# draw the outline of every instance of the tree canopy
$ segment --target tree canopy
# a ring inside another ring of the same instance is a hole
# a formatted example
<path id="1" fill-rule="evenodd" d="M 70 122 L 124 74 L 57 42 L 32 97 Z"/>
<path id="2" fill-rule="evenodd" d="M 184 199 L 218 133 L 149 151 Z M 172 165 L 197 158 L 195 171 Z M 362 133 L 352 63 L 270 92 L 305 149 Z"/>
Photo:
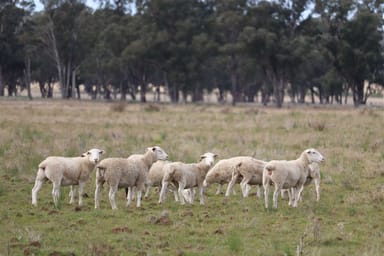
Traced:
<path id="1" fill-rule="evenodd" d="M 147 91 L 152 89 L 159 94 L 162 87 L 172 102 L 188 101 L 197 102 L 204 101 L 204 94 L 215 90 L 219 101 L 224 101 L 226 94 L 231 94 L 233 105 L 243 101 L 251 102 L 256 101 L 281 107 L 288 95 L 291 102 L 304 103 L 308 94 L 312 102 L 318 101 L 323 104 L 345 103 L 348 95 L 352 96 L 354 105 L 366 104 L 368 98 L 374 92 L 373 85 L 384 86 L 383 20 L 384 2 L 380 0 L 282 0 L 274 1 L 230 0 L 99 0 L 97 9 L 88 8 L 84 0 L 43 0 L 43 10 L 36 11 L 32 0 L 1 0 L 0 5 L 0 96 L 16 96 L 20 90 L 28 89 L 28 96 L 32 99 L 30 89 L 33 82 L 39 85 L 41 97 L 52 97 L 53 84 L 59 84 L 62 99 L 81 98 L 80 85 L 84 85 L 85 91 L 93 98 L 147 101 Z"/>

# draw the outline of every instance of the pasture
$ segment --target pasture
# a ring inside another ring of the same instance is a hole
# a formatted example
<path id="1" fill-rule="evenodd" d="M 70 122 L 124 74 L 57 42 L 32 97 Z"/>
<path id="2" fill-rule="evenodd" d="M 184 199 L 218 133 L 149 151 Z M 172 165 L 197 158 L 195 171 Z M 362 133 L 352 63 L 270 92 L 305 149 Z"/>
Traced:
<path id="1" fill-rule="evenodd" d="M 333 106 L 315 107 L 306 106 L 277 109 L 246 105 L 234 107 L 223 105 L 207 105 L 133 104 L 56 100 L 42 101 L 0 100 L 0 255 L 277 255 L 384 255 L 384 109 Z M 318 149 L 327 159 L 320 166 L 322 176 L 320 201 L 316 203 L 313 183 L 304 189 L 302 201 L 297 208 L 289 208 L 286 200 L 279 198 L 277 209 L 264 210 L 264 200 L 256 197 L 254 187 L 249 198 L 241 198 L 239 186 L 234 186 L 238 193 L 226 199 L 223 194 L 215 195 L 216 185 L 210 186 L 206 193 L 206 204 L 180 205 L 169 195 L 164 205 L 158 205 L 158 194 L 153 190 L 150 198 L 142 200 L 142 207 L 137 209 L 134 203 L 126 209 L 124 190 L 117 192 L 117 210 L 112 211 L 108 199 L 108 187 L 104 186 L 100 209 L 94 210 L 95 172 L 85 187 L 84 207 L 68 204 L 69 187 L 62 187 L 59 208 L 54 207 L 51 194 L 52 184 L 46 182 L 38 195 L 38 207 L 31 207 L 31 193 L 38 165 L 48 155 L 77 156 L 93 147 L 104 149 L 107 153 L 101 157 L 127 157 L 133 153 L 143 153 L 146 147 L 160 145 L 173 161 L 196 162 L 201 154 L 209 151 L 219 155 L 217 160 L 239 155 L 250 155 L 262 160 L 279 159 L 296 159 L 304 149 L 311 147 Z"/>

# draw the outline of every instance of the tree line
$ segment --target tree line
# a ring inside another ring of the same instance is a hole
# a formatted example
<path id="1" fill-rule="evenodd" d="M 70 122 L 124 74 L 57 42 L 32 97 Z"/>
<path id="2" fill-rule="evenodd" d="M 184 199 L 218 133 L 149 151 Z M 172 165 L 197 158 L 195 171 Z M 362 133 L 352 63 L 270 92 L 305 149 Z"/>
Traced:
<path id="1" fill-rule="evenodd" d="M 232 96 L 232 103 L 260 101 L 264 104 L 273 103 L 280 108 L 287 97 L 293 102 L 304 103 L 306 95 L 310 95 L 313 103 L 316 99 L 323 104 L 346 103 L 347 96 L 351 95 L 355 105 L 366 104 L 368 97 L 375 93 L 373 84 L 384 85 L 383 18 L 384 0 L 277 0 L 273 1 L 249 0 L 98 0 L 98 8 L 90 8 L 81 0 L 42 0 L 44 9 L 36 12 L 33 0 L 0 0 L 0 96 L 15 96 L 21 90 L 27 90 L 28 96 L 32 100 L 31 83 L 37 82 L 42 98 L 53 97 L 53 84 L 59 84 L 62 99 L 80 98 L 80 84 L 84 85 L 86 92 L 94 99 L 114 99 L 117 94 L 119 100 L 136 100 L 145 103 L 149 84 L 159 90 L 161 86 L 165 88 L 172 102 L 186 101 L 188 97 L 194 102 L 203 101 L 204 93 L 217 89 L 219 102 L 228 91 Z"/>

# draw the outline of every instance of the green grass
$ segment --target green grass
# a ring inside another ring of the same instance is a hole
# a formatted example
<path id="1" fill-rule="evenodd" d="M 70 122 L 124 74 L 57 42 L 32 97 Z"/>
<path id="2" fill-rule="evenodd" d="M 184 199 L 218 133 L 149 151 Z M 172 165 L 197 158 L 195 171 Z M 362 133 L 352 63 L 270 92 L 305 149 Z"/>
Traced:
<path id="1" fill-rule="evenodd" d="M 383 135 L 384 109 L 312 108 L 308 107 L 283 109 L 259 108 L 247 105 L 238 107 L 199 105 L 154 105 L 99 103 L 71 101 L 7 101 L 0 101 L 0 255 L 298 255 L 384 255 L 383 235 L 384 211 L 384 140 Z M 169 195 L 164 205 L 157 205 L 158 196 L 154 191 L 149 199 L 143 200 L 141 210 L 133 205 L 126 209 L 123 190 L 119 191 L 117 197 L 118 210 L 112 212 L 107 198 L 108 188 L 103 188 L 101 209 L 94 210 L 94 174 L 85 188 L 84 206 L 69 205 L 69 187 L 62 187 L 59 209 L 54 208 L 51 192 L 52 186 L 47 181 L 38 195 L 38 207 L 31 207 L 31 191 L 39 162 L 49 155 L 76 156 L 95 146 L 106 150 L 104 157 L 125 157 L 133 153 L 142 153 L 148 146 L 160 145 L 174 161 L 194 162 L 206 151 L 217 153 L 221 159 L 239 155 L 252 155 L 260 159 L 294 159 L 306 148 L 314 147 L 324 154 L 326 161 L 320 166 L 322 175 L 320 202 L 315 202 L 314 185 L 305 188 L 302 201 L 297 209 L 288 207 L 287 201 L 279 198 L 278 209 L 265 210 L 263 199 L 256 198 L 254 187 L 249 198 L 241 198 L 238 187 L 236 196 L 225 199 L 223 195 L 215 195 L 216 186 L 211 186 L 206 193 L 206 205 L 200 206 L 197 199 L 193 205 L 181 206 L 173 201 L 173 196 Z"/>

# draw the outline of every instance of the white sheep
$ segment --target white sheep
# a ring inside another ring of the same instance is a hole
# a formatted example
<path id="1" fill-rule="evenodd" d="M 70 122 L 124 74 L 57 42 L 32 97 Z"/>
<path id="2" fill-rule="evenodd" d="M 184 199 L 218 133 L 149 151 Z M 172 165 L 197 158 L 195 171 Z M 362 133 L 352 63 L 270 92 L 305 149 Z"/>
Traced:
<path id="1" fill-rule="evenodd" d="M 146 185 L 146 191 L 144 197 L 144 198 L 148 198 L 150 191 L 151 187 L 160 187 L 161 189 L 162 184 L 162 180 L 164 175 L 164 171 L 163 167 L 167 164 L 172 162 L 171 161 L 163 160 L 157 160 L 150 168 L 148 174 L 148 179 Z M 175 200 L 175 201 L 179 201 L 179 199 L 177 189 L 174 184 L 168 184 L 173 186 L 168 188 L 170 192 L 173 192 Z M 186 190 L 184 191 L 183 192 L 184 198 L 190 203 L 192 190 Z"/>
<path id="2" fill-rule="evenodd" d="M 146 192 L 144 196 L 146 198 L 149 196 L 150 190 L 153 187 L 161 187 L 161 185 L 164 174 L 163 168 L 166 164 L 171 163 L 171 161 L 163 160 L 159 160 L 153 164 L 150 168 L 148 174 L 148 178 L 146 186 Z"/>
<path id="3" fill-rule="evenodd" d="M 222 185 L 227 184 L 231 181 L 233 171 L 235 166 L 240 163 L 244 163 L 244 169 L 254 169 L 258 167 L 255 165 L 254 158 L 249 156 L 238 156 L 230 158 L 219 160 L 208 172 L 204 181 L 204 188 L 214 183 L 218 183 L 219 185 L 216 194 L 220 194 Z M 229 196 L 228 192 L 233 192 L 233 185 L 229 190 L 227 186 L 227 191 L 226 196 Z M 246 188 L 247 192 L 243 191 L 243 194 L 249 192 L 249 187 L 247 184 Z M 241 179 L 240 178 L 236 180 L 236 183 L 240 183 Z"/>
<path id="4" fill-rule="evenodd" d="M 258 185 L 257 197 L 261 197 L 261 187 L 263 184 L 263 169 L 267 162 L 260 160 L 258 160 L 252 157 L 244 157 L 237 163 L 233 169 L 232 176 L 227 188 L 226 197 L 230 195 L 232 189 L 235 183 L 241 180 L 240 185 L 242 191 L 243 197 L 248 197 L 250 185 Z"/>
<path id="5" fill-rule="evenodd" d="M 204 204 L 203 189 L 203 182 L 207 173 L 212 166 L 217 155 L 209 152 L 202 155 L 198 163 L 191 163 L 189 164 L 180 162 L 176 162 L 168 164 L 164 166 L 164 176 L 162 182 L 162 187 L 159 198 L 159 203 L 162 203 L 164 201 L 167 188 L 170 183 L 174 183 L 178 189 L 180 203 L 183 205 L 185 202 L 183 193 L 184 189 L 189 189 L 197 187 L 199 191 L 200 204 Z M 194 199 L 194 193 L 190 193 L 191 199 L 192 203 Z"/>
<path id="6" fill-rule="evenodd" d="M 269 188 L 271 183 L 274 183 L 275 189 L 273 196 L 273 207 L 277 209 L 277 199 L 281 189 L 291 189 L 293 201 L 292 206 L 297 208 L 298 201 L 301 195 L 302 190 L 305 183 L 307 179 L 309 170 L 309 165 L 314 162 L 318 163 L 319 162 L 324 161 L 324 157 L 315 149 L 308 149 L 303 151 L 298 159 L 289 161 L 285 160 L 273 160 L 268 162 L 265 166 L 263 172 L 263 181 L 265 200 L 265 208 L 268 208 L 268 204 Z"/>
<path id="7" fill-rule="evenodd" d="M 71 186 L 70 199 L 71 205 L 74 201 L 74 194 L 73 185 L 79 185 L 79 205 L 82 206 L 82 197 L 84 185 L 88 180 L 93 170 L 100 159 L 100 155 L 104 153 L 104 150 L 94 148 L 81 155 L 81 157 L 68 157 L 52 156 L 48 157 L 39 164 L 34 186 L 32 190 L 32 205 L 37 206 L 37 194 L 46 180 L 50 180 L 52 182 L 53 186 L 52 194 L 54 203 L 57 208 L 58 204 L 58 201 L 60 193 L 60 186 Z"/>
<path id="8" fill-rule="evenodd" d="M 95 208 L 99 208 L 100 193 L 104 183 L 106 182 L 110 185 L 109 198 L 112 209 L 117 209 L 115 198 L 115 194 L 120 186 L 128 189 L 127 202 L 127 206 L 129 206 L 132 200 L 132 194 L 133 188 L 136 188 L 136 206 L 141 207 L 141 195 L 147 180 L 148 171 L 152 164 L 158 160 L 166 160 L 168 157 L 167 153 L 161 148 L 157 146 L 147 148 L 145 154 L 134 154 L 126 158 L 108 158 L 103 160 L 97 165 L 96 178 L 95 203 Z"/>
<path id="9" fill-rule="evenodd" d="M 316 197 L 316 201 L 319 201 L 320 199 L 320 180 L 321 182 L 320 168 L 318 164 L 319 163 L 314 162 L 309 165 L 309 170 L 307 179 L 305 183 L 304 182 L 304 187 L 312 183 L 312 181 L 314 181 L 315 187 Z M 289 203 L 290 204 L 292 203 L 292 199 L 290 190 L 288 189 L 282 189 L 281 192 L 281 196 L 284 197 L 284 193 L 286 192 L 288 193 Z M 302 197 L 300 197 L 299 200 L 300 202 Z"/>

